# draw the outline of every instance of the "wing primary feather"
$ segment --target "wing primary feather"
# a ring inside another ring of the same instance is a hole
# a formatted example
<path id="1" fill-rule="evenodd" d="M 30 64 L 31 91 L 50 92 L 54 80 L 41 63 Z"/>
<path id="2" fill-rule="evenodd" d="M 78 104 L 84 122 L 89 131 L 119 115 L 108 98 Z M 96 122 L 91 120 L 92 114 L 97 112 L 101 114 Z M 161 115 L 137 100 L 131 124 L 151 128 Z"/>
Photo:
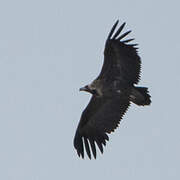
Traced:
<path id="1" fill-rule="evenodd" d="M 118 19 L 115 24 L 113 26 L 108 36 L 107 40 L 109 40 L 111 37 L 119 21 Z"/>
<path id="2" fill-rule="evenodd" d="M 130 39 L 126 40 L 120 42 L 124 43 L 127 43 L 134 40 L 134 38 Z"/>
<path id="3" fill-rule="evenodd" d="M 81 139 L 79 146 L 77 150 L 79 157 L 82 156 L 83 159 L 84 157 L 84 150 L 82 138 Z"/>
<path id="4" fill-rule="evenodd" d="M 93 153 L 94 158 L 96 159 L 96 149 L 94 141 L 91 137 L 89 140 L 91 147 L 91 149 Z"/>
<path id="5" fill-rule="evenodd" d="M 77 151 L 77 153 L 80 158 L 81 155 L 83 159 L 84 157 L 84 150 L 82 137 L 77 130 L 74 141 L 74 146 Z"/>
<path id="6" fill-rule="evenodd" d="M 112 39 L 116 39 L 116 37 L 120 34 L 126 23 L 124 22 L 117 31 L 112 38 Z"/>
<path id="7" fill-rule="evenodd" d="M 105 133 L 104 132 L 103 136 L 105 140 L 109 141 L 109 138 L 107 134 Z"/>
<path id="8" fill-rule="evenodd" d="M 132 30 L 128 31 L 120 36 L 117 40 L 121 40 L 123 38 L 131 32 L 131 31 Z"/>
<path id="9" fill-rule="evenodd" d="M 102 142 L 105 147 L 106 145 L 106 141 L 104 139 Z"/>
<path id="10" fill-rule="evenodd" d="M 139 44 L 129 44 L 129 45 L 134 47 L 138 45 Z"/>
<path id="11" fill-rule="evenodd" d="M 106 145 L 106 141 L 103 135 L 102 142 L 101 142 L 105 147 Z"/>
<path id="12" fill-rule="evenodd" d="M 101 137 L 97 138 L 96 139 L 96 143 L 98 146 L 102 154 L 103 152 L 103 148 L 100 138 Z"/>
<path id="13" fill-rule="evenodd" d="M 88 141 L 86 137 L 84 137 L 84 141 L 87 154 L 89 158 L 90 160 L 91 158 L 91 154 Z"/>

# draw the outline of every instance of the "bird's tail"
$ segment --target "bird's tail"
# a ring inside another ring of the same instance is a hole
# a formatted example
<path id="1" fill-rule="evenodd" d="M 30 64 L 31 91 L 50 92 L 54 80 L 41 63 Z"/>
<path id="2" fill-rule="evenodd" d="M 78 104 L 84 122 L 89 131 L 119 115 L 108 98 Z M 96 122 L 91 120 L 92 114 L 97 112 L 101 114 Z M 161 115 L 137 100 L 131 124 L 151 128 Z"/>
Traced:
<path id="1" fill-rule="evenodd" d="M 137 105 L 142 106 L 146 105 L 150 105 L 151 101 L 150 97 L 151 98 L 150 94 L 149 96 L 148 88 L 146 87 L 133 87 L 130 97 L 130 100 Z"/>

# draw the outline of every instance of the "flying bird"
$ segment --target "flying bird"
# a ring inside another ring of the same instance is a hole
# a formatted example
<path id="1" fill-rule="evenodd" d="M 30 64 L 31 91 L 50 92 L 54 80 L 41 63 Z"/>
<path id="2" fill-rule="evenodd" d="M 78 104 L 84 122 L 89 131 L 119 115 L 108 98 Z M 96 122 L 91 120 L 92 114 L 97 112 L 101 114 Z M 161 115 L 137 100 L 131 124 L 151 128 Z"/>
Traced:
<path id="1" fill-rule="evenodd" d="M 137 44 L 129 44 L 133 39 L 122 40 L 132 31 L 128 31 L 121 35 L 120 34 L 126 23 L 124 23 L 115 31 L 119 21 L 118 19 L 113 26 L 109 34 L 105 44 L 104 55 L 104 61 L 102 69 L 99 75 L 93 82 L 83 87 L 79 90 L 88 92 L 92 94 L 91 100 L 83 112 L 80 119 L 76 132 L 74 139 L 74 146 L 77 152 L 80 157 L 84 158 L 85 150 L 90 160 L 93 154 L 94 158 L 96 158 L 97 146 L 102 154 L 103 153 L 103 149 L 109 139 L 108 135 L 115 130 L 118 126 L 123 116 L 127 110 L 131 102 L 135 103 L 136 105 L 141 106 L 150 105 L 151 101 L 149 93 L 147 87 L 138 87 L 134 85 L 139 83 L 140 77 L 141 61 L 137 51 Z"/>

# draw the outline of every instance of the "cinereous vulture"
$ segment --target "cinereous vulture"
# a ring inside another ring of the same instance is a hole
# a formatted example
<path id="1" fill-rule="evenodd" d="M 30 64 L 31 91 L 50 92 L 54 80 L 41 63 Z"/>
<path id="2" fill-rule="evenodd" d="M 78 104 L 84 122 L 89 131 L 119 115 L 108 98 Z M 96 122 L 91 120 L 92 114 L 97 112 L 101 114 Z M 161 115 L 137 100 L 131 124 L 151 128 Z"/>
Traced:
<path id="1" fill-rule="evenodd" d="M 141 61 L 139 56 L 137 52 L 137 44 L 129 44 L 133 39 L 122 40 L 132 31 L 128 31 L 121 35 L 120 34 L 125 25 L 125 23 L 122 24 L 116 32 L 115 31 L 119 21 L 116 21 L 111 30 L 106 41 L 104 53 L 104 63 L 101 71 L 98 77 L 91 83 L 80 89 L 80 91 L 86 91 L 92 94 L 91 100 L 83 112 L 78 126 L 76 132 L 74 139 L 74 146 L 77 151 L 77 154 L 83 158 L 85 150 L 90 160 L 92 155 L 96 158 L 96 146 L 103 154 L 103 146 L 106 146 L 106 141 L 110 140 L 107 134 L 109 134 L 115 130 L 118 126 L 123 116 L 127 110 L 131 102 L 135 103 L 136 105 L 141 106 L 150 105 L 151 102 L 147 87 L 138 87 L 134 85 L 139 82 L 140 78 Z"/>

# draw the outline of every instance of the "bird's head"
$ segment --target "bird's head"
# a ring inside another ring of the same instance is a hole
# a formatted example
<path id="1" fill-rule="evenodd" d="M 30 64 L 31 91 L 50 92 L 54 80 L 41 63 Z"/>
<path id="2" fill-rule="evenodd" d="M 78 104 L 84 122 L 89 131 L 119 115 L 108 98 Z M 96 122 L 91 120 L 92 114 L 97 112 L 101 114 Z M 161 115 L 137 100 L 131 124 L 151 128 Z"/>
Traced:
<path id="1" fill-rule="evenodd" d="M 79 89 L 81 91 L 85 91 L 91 93 L 93 95 L 97 95 L 97 92 L 95 88 L 89 85 L 87 85 Z"/>

